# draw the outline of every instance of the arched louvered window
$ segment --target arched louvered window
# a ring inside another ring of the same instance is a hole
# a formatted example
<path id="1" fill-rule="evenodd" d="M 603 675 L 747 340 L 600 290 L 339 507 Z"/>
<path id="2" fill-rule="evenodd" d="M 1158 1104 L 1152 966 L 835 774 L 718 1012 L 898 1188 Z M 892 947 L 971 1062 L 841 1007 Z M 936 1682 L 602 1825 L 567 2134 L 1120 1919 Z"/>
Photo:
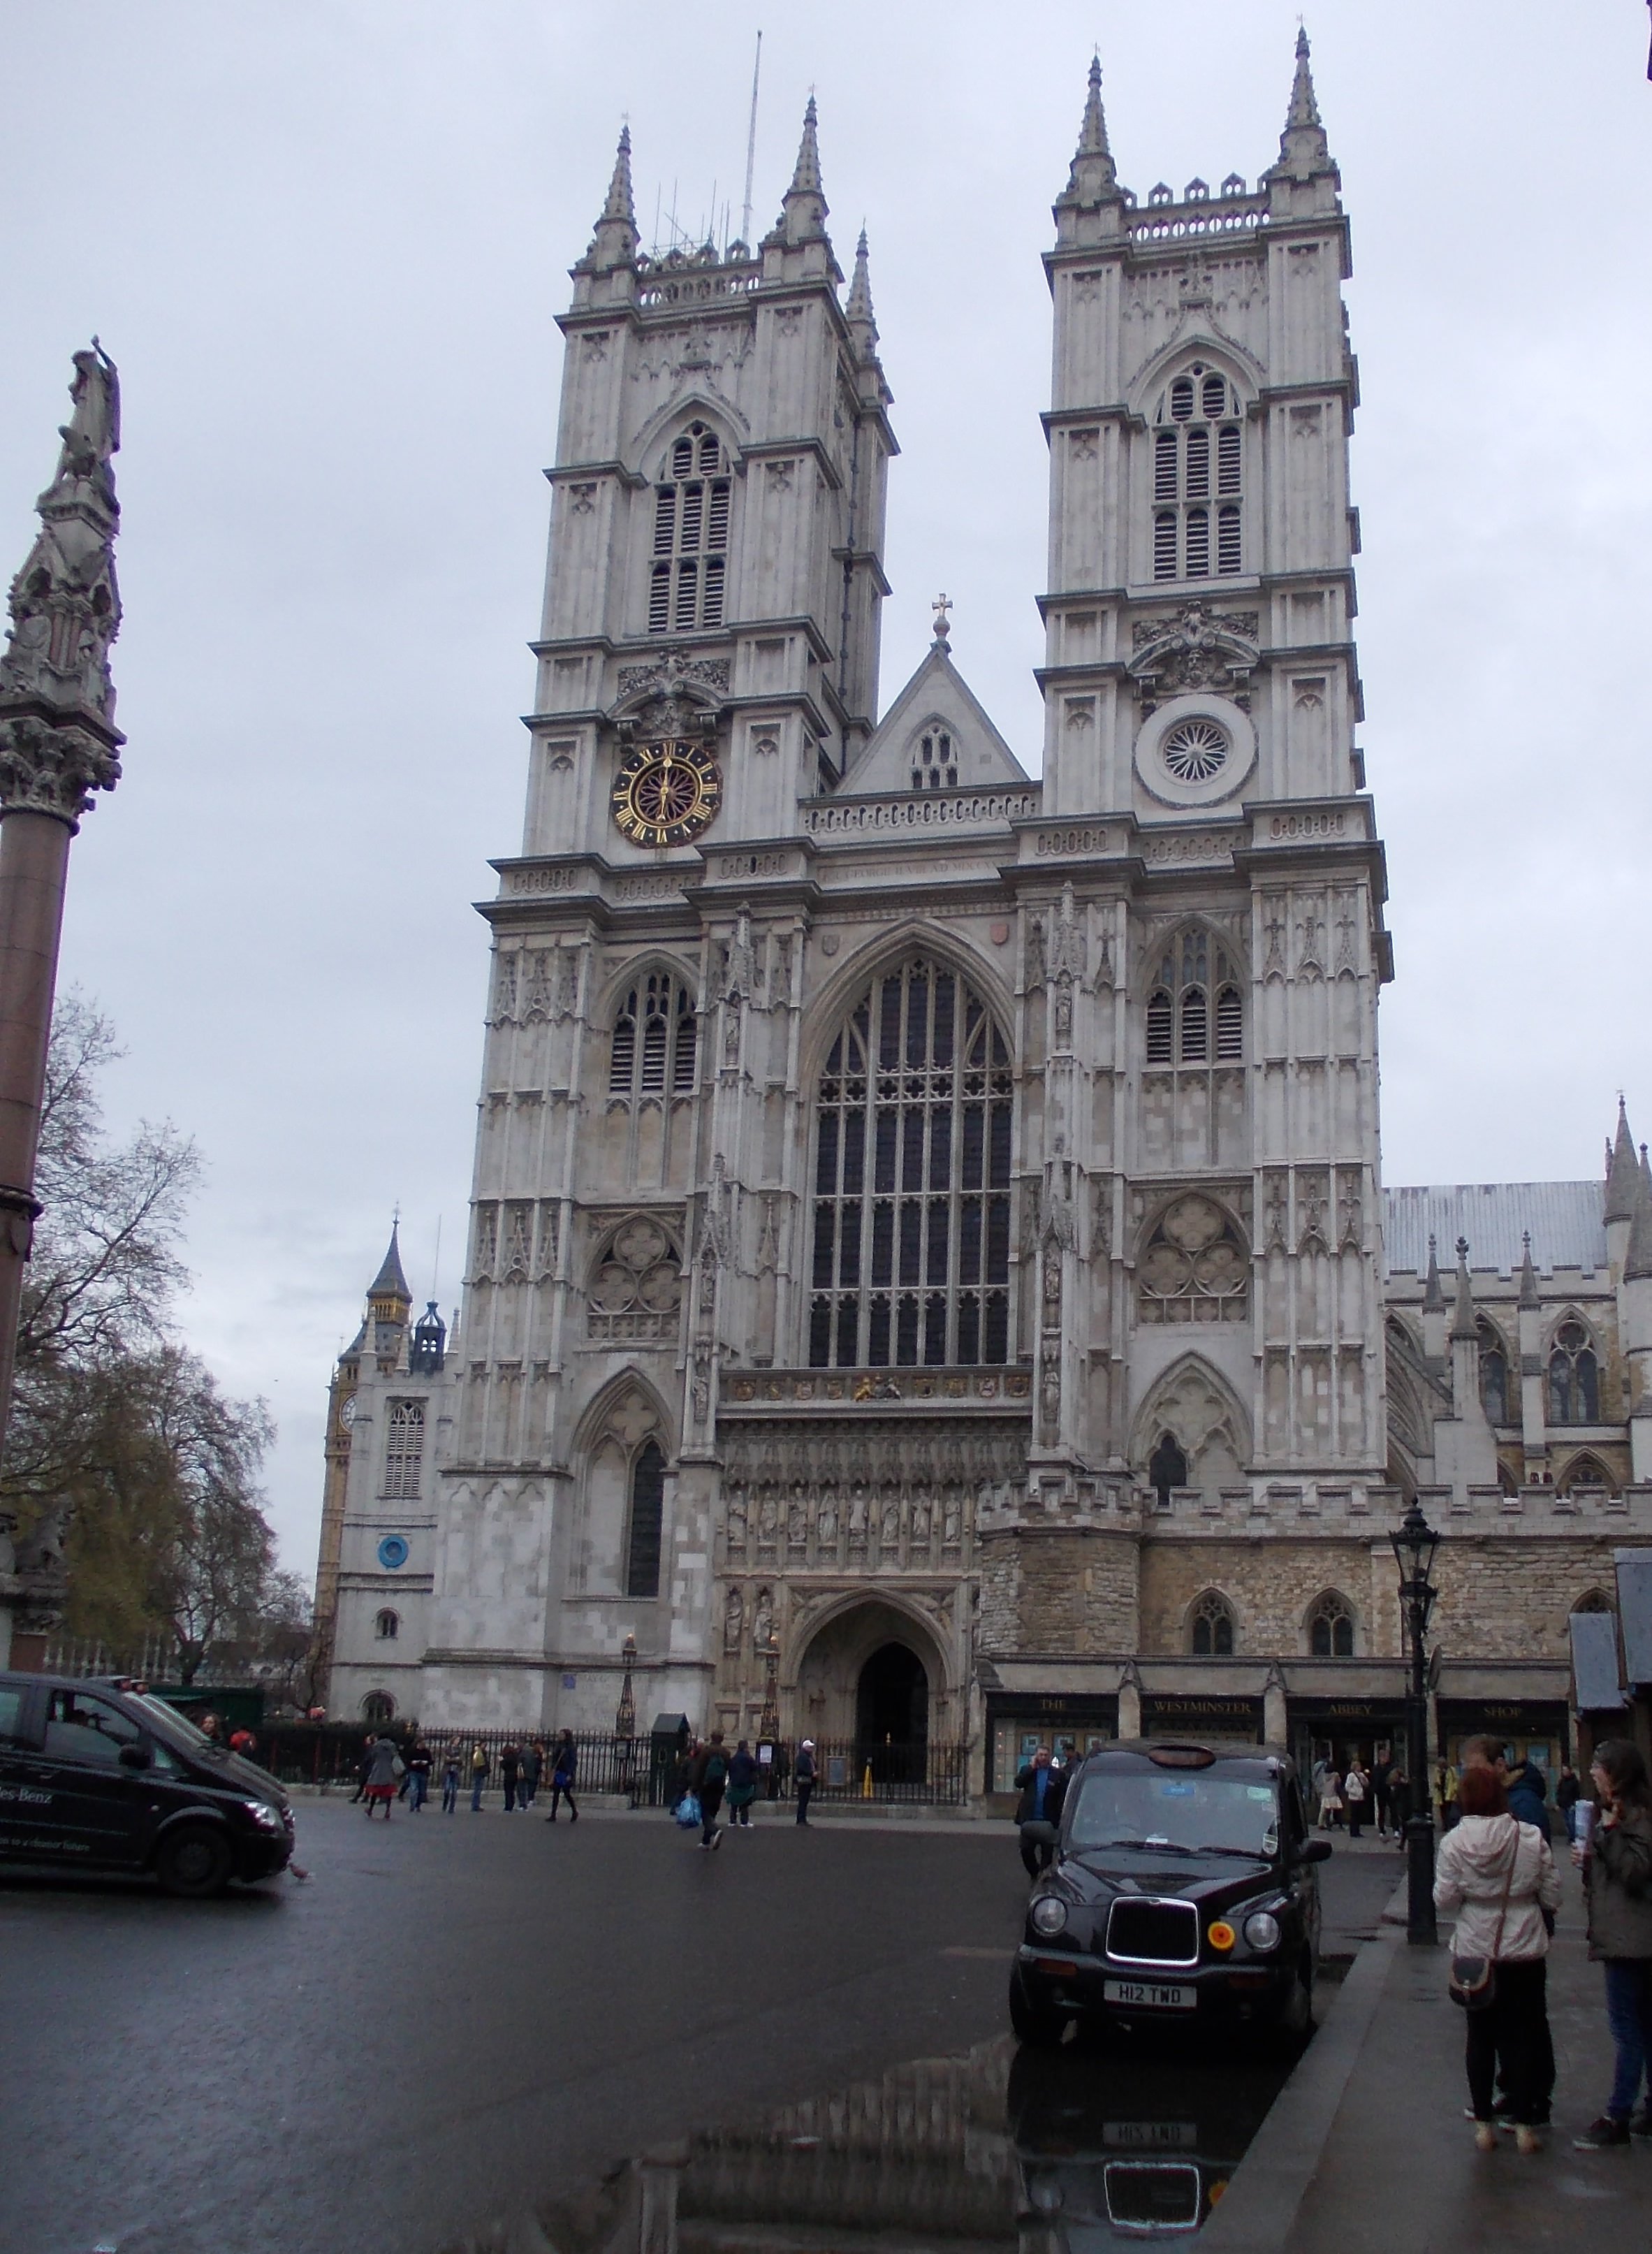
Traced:
<path id="1" fill-rule="evenodd" d="M 1200 925 L 1175 934 L 1166 945 L 1146 1001 L 1144 1017 L 1144 1058 L 1148 1066 L 1208 1065 L 1213 1059 L 1211 992 L 1215 990 L 1214 1060 L 1225 1064 L 1243 1060 L 1243 1012 L 1237 965 L 1226 949 Z"/>
<path id="2" fill-rule="evenodd" d="M 626 1594 L 634 1598 L 655 1598 L 659 1592 L 662 1537 L 663 1493 L 666 1463 L 658 1443 L 651 1439 L 640 1449 L 632 1466 Z"/>
<path id="3" fill-rule="evenodd" d="M 1317 1657 L 1350 1657 L 1354 1656 L 1354 1620 L 1351 1607 L 1339 1593 L 1328 1592 L 1317 1602 L 1309 1622 L 1311 1655 Z"/>
<path id="4" fill-rule="evenodd" d="M 956 788 L 958 779 L 956 747 L 951 732 L 935 726 L 924 728 L 914 748 L 912 769 L 912 787 L 915 790 Z"/>
<path id="5" fill-rule="evenodd" d="M 399 1615 L 394 1609 L 386 1608 L 380 1611 L 375 1617 L 375 1635 L 380 1640 L 396 1640 L 399 1634 Z"/>
<path id="6" fill-rule="evenodd" d="M 1581 1322 L 1570 1318 L 1562 1323 L 1555 1335 L 1548 1366 L 1550 1423 L 1552 1426 L 1574 1424 L 1592 1424 L 1600 1422 L 1599 1365 L 1588 1333 Z"/>
<path id="7" fill-rule="evenodd" d="M 423 1445 L 424 1434 L 424 1404 L 419 1400 L 393 1402 L 389 1407 L 382 1497 L 392 1500 L 416 1499 L 420 1492 Z"/>
<path id="8" fill-rule="evenodd" d="M 1191 1620 L 1191 1650 L 1195 1656 L 1228 1656 L 1235 1649 L 1235 1617 L 1230 1605 L 1217 1591 L 1207 1592 L 1194 1606 Z"/>
<path id="9" fill-rule="evenodd" d="M 663 970 L 652 971 L 626 995 L 616 1017 L 611 1047 L 609 1093 L 615 1096 L 688 1094 L 695 1088 L 697 1026 L 692 999 L 684 983 Z"/>
<path id="10" fill-rule="evenodd" d="M 874 981 L 842 1024 L 818 1085 L 808 1358 L 814 1367 L 1002 1363 L 1009 1360 L 1010 1200 L 1013 1081 L 1008 1042 L 978 996 L 953 970 L 918 958 Z"/>
<path id="11" fill-rule="evenodd" d="M 696 421 L 672 444 L 662 482 L 656 486 L 648 626 L 650 633 L 688 632 L 720 627 L 724 616 L 732 487 L 725 455 L 716 433 Z"/>
<path id="12" fill-rule="evenodd" d="M 1508 1362 L 1500 1336 L 1483 1317 L 1477 1323 L 1480 1337 L 1480 1372 L 1482 1404 L 1488 1421 L 1494 1426 L 1505 1426 L 1510 1422 L 1509 1407 Z"/>
<path id="13" fill-rule="evenodd" d="M 1152 466 L 1152 569 L 1155 580 L 1195 579 L 1239 573 L 1242 568 L 1242 402 L 1224 374 L 1196 362 L 1189 372 L 1177 377 L 1160 397 L 1155 416 Z"/>

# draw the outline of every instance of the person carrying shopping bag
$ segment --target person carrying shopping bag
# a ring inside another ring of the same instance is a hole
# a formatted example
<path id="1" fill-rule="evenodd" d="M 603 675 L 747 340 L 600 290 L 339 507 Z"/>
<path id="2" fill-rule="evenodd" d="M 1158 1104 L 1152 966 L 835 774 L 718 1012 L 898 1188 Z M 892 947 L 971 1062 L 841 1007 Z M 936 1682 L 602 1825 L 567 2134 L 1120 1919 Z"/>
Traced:
<path id="1" fill-rule="evenodd" d="M 1652 2117 L 1646 2104 L 1634 2110 L 1644 2083 L 1652 2098 L 1652 1802 L 1646 1764 L 1637 1746 L 1628 1740 L 1610 1740 L 1597 1747 L 1590 1772 L 1599 1804 L 1598 1813 L 1586 1802 L 1578 1803 L 1579 1837 L 1572 1852 L 1584 1872 L 1590 1957 L 1604 1965 L 1607 2017 L 1615 2052 L 1614 2080 L 1606 2110 L 1574 2143 L 1576 2150 L 1592 2151 L 1628 2145 L 1631 2138 L 1652 2138 Z"/>
<path id="2" fill-rule="evenodd" d="M 1504 1781 L 1489 1767 L 1465 1768 L 1459 1785 L 1459 1821 L 1442 1840 L 1437 1860 L 1434 1900 L 1438 1909 L 1455 1915 L 1449 1992 L 1466 2013 L 1466 2063 L 1477 2146 L 1482 2152 L 1496 2150 L 1499 2123 L 1513 2129 L 1522 2154 L 1541 2150 L 1540 2131 L 1549 2121 L 1555 2063 L 1545 2006 L 1549 1922 L 1560 1902 L 1560 1881 L 1546 1838 L 1510 1814 Z M 1494 2086 L 1500 2076 L 1506 2093 L 1502 2114 L 1495 2110 Z"/>

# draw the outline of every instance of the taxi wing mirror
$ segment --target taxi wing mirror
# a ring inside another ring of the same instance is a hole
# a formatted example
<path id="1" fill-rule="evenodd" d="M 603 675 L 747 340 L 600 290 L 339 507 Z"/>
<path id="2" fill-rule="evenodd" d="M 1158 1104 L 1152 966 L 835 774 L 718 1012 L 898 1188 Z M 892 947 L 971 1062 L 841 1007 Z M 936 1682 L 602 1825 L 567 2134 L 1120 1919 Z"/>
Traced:
<path id="1" fill-rule="evenodd" d="M 1302 1843 L 1298 1849 L 1298 1859 L 1304 1863 L 1320 1863 L 1330 1859 L 1332 1855 L 1332 1844 L 1328 1839 L 1314 1838 Z"/>
<path id="2" fill-rule="evenodd" d="M 130 1744 L 121 1746 L 118 1763 L 124 1768 L 136 1771 L 148 1770 L 152 1765 L 152 1755 L 148 1746 L 139 1744 Z"/>

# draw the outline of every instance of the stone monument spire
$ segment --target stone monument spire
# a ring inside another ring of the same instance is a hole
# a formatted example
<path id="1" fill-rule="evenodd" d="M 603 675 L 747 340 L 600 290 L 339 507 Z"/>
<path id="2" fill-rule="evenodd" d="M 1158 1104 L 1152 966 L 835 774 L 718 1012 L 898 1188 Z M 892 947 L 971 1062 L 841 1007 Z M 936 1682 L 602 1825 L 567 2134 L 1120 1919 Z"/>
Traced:
<path id="1" fill-rule="evenodd" d="M 116 366 L 95 340 L 74 356 L 71 420 L 60 429 L 61 449 L 52 480 L 37 503 L 41 528 L 10 591 L 10 631 L 0 668 L 0 1445 L 9 1411 L 24 1264 L 32 1249 L 36 1158 L 70 842 L 97 791 L 112 789 L 121 775 L 108 654 L 121 620 L 112 550 L 119 517 L 111 464 L 119 444 L 119 389 Z M 32 1646 L 53 1622 L 50 1613 L 29 1606 L 26 1593 L 20 1630 Z M 19 1656 L 9 1611 L 0 1622 L 15 1664 L 39 1664 L 38 1655 Z"/>

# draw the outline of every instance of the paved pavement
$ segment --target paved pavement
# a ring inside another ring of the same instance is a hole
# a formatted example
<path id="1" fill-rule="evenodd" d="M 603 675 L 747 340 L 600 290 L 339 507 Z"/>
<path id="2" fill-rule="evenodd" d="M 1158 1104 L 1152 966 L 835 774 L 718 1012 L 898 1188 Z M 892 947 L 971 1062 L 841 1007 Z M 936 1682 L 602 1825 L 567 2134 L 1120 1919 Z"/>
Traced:
<path id="1" fill-rule="evenodd" d="M 620 1815 L 550 1828 L 536 1817 L 427 1814 L 368 1825 L 359 1809 L 322 1800 L 302 1804 L 299 1853 L 314 1877 L 190 1906 L 130 1886 L 0 1880 L 1 2048 L 0 2248 L 7 2254 L 415 2254 L 662 2139 L 748 2119 L 908 2060 L 961 2051 L 1004 2030 L 1005 1980 L 1026 1892 L 1010 1825 L 822 1826 L 800 1833 L 787 1816 L 705 1854 L 657 1815 Z M 1341 1843 L 1325 1874 L 1327 1950 L 1352 1951 L 1375 1922 L 1398 1858 Z"/>
<path id="2" fill-rule="evenodd" d="M 1558 2063 L 1554 2129 L 1542 2154 L 1522 2158 L 1508 2138 L 1493 2156 L 1477 2153 L 1465 2107 L 1464 2020 L 1446 1995 L 1446 1950 L 1410 1948 L 1401 1925 L 1390 1928 L 1358 1965 L 1344 1995 L 1253 2147 L 1208 2238 L 1213 2254 L 1519 2254 L 1569 2244 L 1586 2235 L 1591 2254 L 1645 2254 L 1652 2245 L 1652 2150 L 1642 2144 L 1601 2154 L 1574 2153 L 1570 2139 L 1601 2110 L 1610 2082 L 1612 2055 L 1599 1967 L 1587 1963 L 1578 1880 L 1567 1867 L 1563 1905 L 1549 1962 L 1549 2004 Z"/>

